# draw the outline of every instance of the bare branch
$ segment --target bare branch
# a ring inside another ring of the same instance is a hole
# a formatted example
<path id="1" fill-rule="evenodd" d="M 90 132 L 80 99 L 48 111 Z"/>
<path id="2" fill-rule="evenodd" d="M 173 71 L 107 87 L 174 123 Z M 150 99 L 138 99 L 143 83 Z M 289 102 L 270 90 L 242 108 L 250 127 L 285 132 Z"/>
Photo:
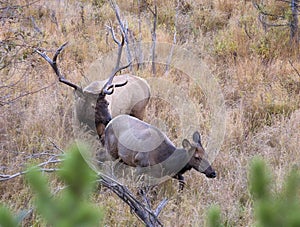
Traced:
<path id="1" fill-rule="evenodd" d="M 134 48 L 137 61 L 138 70 L 141 66 L 142 68 L 143 57 L 143 53 L 141 45 L 142 41 L 142 27 L 141 10 L 141 0 L 138 0 L 138 32 L 137 44 L 136 48 Z M 133 33 L 132 35 L 132 40 L 134 40 Z"/>
<path id="2" fill-rule="evenodd" d="M 53 146 L 55 148 L 61 152 L 63 155 L 65 153 L 63 149 L 62 149 L 55 143 L 49 138 L 48 139 Z"/>
<path id="3" fill-rule="evenodd" d="M 155 77 L 156 73 L 156 66 L 155 62 L 156 56 L 155 57 L 156 45 L 156 33 L 157 19 L 158 15 L 157 13 L 157 9 L 156 0 L 154 3 L 154 9 L 153 11 L 149 5 L 147 7 L 149 11 L 153 14 L 153 27 L 151 31 L 152 39 L 152 68 L 152 72 Z"/>
<path id="4" fill-rule="evenodd" d="M 6 102 L 0 100 L 0 106 L 8 105 L 14 102 L 19 99 L 24 97 L 30 95 L 37 93 L 43 90 L 45 90 L 50 87 L 54 85 L 56 83 L 53 83 L 49 85 L 41 88 L 37 90 L 31 92 L 27 92 L 20 95 L 19 96 L 12 99 L 8 101 L 4 101 Z"/>
<path id="5" fill-rule="evenodd" d="M 278 24 L 272 24 L 265 21 L 263 19 L 260 15 L 259 17 L 259 21 L 265 26 L 272 27 L 279 27 L 290 26 L 290 23 Z"/>
<path id="6" fill-rule="evenodd" d="M 0 181 L 5 181 L 10 180 L 17 177 L 25 174 L 28 173 L 29 170 L 24 170 L 11 175 L 8 175 L 0 174 Z M 52 164 L 59 163 L 63 160 L 59 159 L 55 159 L 54 161 L 52 156 L 50 159 L 44 162 L 37 165 L 37 167 L 43 167 L 49 164 Z M 52 168 L 50 169 L 45 168 L 41 168 L 41 171 L 46 172 L 53 172 L 57 170 L 57 169 Z"/>
<path id="7" fill-rule="evenodd" d="M 102 185 L 108 188 L 114 192 L 120 199 L 128 205 L 129 205 L 132 210 L 142 222 L 148 226 L 163 226 L 163 224 L 158 220 L 158 216 L 161 211 L 168 201 L 165 199 L 161 202 L 155 211 L 151 210 L 149 203 L 148 205 L 143 204 L 135 198 L 129 190 L 128 188 L 111 178 L 103 174 L 100 174 L 99 177 L 101 178 L 99 181 Z"/>
<path id="8" fill-rule="evenodd" d="M 245 33 L 249 39 L 252 39 L 252 35 L 251 37 L 250 32 L 247 28 L 247 24 L 245 22 L 243 28 L 245 32 Z"/>
<path id="9" fill-rule="evenodd" d="M 293 64 L 290 59 L 289 62 L 292 67 L 298 76 L 300 77 L 300 73 L 297 69 Z"/>
<path id="10" fill-rule="evenodd" d="M 128 188 L 115 180 L 106 175 L 102 173 L 99 173 L 97 182 L 101 184 L 106 187 L 119 197 L 122 201 L 126 203 L 140 220 L 148 226 L 163 226 L 158 217 L 160 213 L 167 203 L 169 201 L 165 198 L 161 201 L 155 210 L 152 210 L 148 199 L 144 193 L 143 197 L 146 202 L 146 204 L 141 203 L 132 193 Z M 63 161 L 63 159 L 59 159 L 60 155 L 55 155 L 55 154 L 46 161 L 35 166 L 40 167 L 40 171 L 49 173 L 50 172 L 55 172 L 60 170 L 57 168 L 45 168 L 46 165 L 59 163 Z M 30 170 L 24 170 L 26 171 L 21 171 L 11 175 L 0 174 L 0 181 L 10 180 L 19 176 L 26 174 Z M 32 212 L 32 207 L 28 213 L 28 214 Z M 57 190 L 57 191 L 66 188 L 64 187 Z M 57 193 L 56 191 L 53 195 Z"/>
<path id="11" fill-rule="evenodd" d="M 124 44 L 124 37 L 121 30 L 121 33 L 122 37 L 122 41 L 120 41 L 116 38 L 114 30 L 110 24 L 110 26 L 106 25 L 106 27 L 111 33 L 114 41 L 118 46 L 122 46 L 123 48 Z"/>
<path id="12" fill-rule="evenodd" d="M 52 141 L 49 139 L 50 141 L 53 145 L 53 147 L 60 151 L 62 154 L 59 154 L 51 153 L 48 151 L 30 155 L 26 158 L 25 159 L 39 158 L 42 156 L 47 155 L 45 156 L 50 156 L 47 161 L 41 163 L 37 165 L 36 166 L 36 167 L 40 167 L 40 170 L 43 172 L 54 172 L 58 170 L 57 168 L 45 168 L 45 166 L 52 164 L 56 164 L 62 162 L 62 155 L 63 153 L 64 155 L 64 151 L 60 148 Z M 0 181 L 4 181 L 12 179 L 25 174 L 30 170 L 24 170 L 10 175 L 6 174 L 0 174 Z"/>
<path id="13" fill-rule="evenodd" d="M 120 10 L 118 6 L 114 0 L 109 0 L 110 3 L 112 8 L 114 11 L 118 22 L 121 30 L 124 36 L 124 40 L 126 45 L 126 51 L 128 62 L 131 62 L 132 60 L 132 58 L 129 46 L 128 30 L 128 26 L 126 21 L 122 21 L 120 14 Z"/>
<path id="14" fill-rule="evenodd" d="M 171 62 L 174 50 L 174 48 L 177 42 L 176 38 L 177 34 L 177 25 L 178 21 L 179 11 L 180 0 L 177 0 L 177 4 L 175 17 L 174 22 L 174 29 L 173 42 L 170 53 L 167 60 L 166 65 L 166 69 L 165 74 L 168 74 L 170 67 Z"/>
<path id="15" fill-rule="evenodd" d="M 298 31 L 298 0 L 291 0 L 290 6 L 291 8 L 292 13 L 292 17 L 290 23 L 290 41 L 294 41 L 297 47 L 299 42 Z"/>
<path id="16" fill-rule="evenodd" d="M 39 34 L 43 34 L 43 33 L 39 27 L 37 25 L 35 21 L 33 16 L 30 16 L 31 21 L 33 25 L 34 30 L 38 32 Z"/>
<path id="17" fill-rule="evenodd" d="M 266 11 L 260 6 L 262 5 L 260 5 L 254 1 L 252 1 L 254 7 L 258 10 L 260 14 L 262 14 L 266 16 L 274 17 L 278 19 L 278 18 L 283 19 L 285 19 L 285 17 L 280 15 L 273 14 Z"/>
<path id="18" fill-rule="evenodd" d="M 296 3 L 293 1 L 283 1 L 281 2 L 286 2 L 290 4 L 291 4 L 292 11 L 293 15 L 293 19 L 291 22 L 289 21 L 285 23 L 271 23 L 266 21 L 265 18 L 271 17 L 277 19 L 275 20 L 287 21 L 285 15 L 281 15 L 273 14 L 269 12 L 266 11 L 261 5 L 254 1 L 252 1 L 254 7 L 258 10 L 259 14 L 259 21 L 261 22 L 265 29 L 268 27 L 290 27 L 291 31 L 291 37 L 293 37 L 295 36 L 297 28 L 296 28 L 298 23 L 297 16 L 297 10 Z"/>
<path id="19" fill-rule="evenodd" d="M 0 10 L 13 9 L 24 8 L 34 4 L 40 1 L 41 0 L 35 0 L 37 1 L 30 2 L 24 5 L 19 5 L 11 6 L 1 7 Z"/>
<path id="20" fill-rule="evenodd" d="M 156 209 L 154 213 L 156 217 L 157 215 L 157 218 L 164 207 L 165 207 L 168 202 L 168 199 L 166 198 L 164 198 L 160 203 Z"/>
<path id="21" fill-rule="evenodd" d="M 288 0 L 275 0 L 278 2 L 284 2 L 289 4 L 292 3 Z"/>
<path id="22" fill-rule="evenodd" d="M 121 29 L 121 34 L 122 40 L 120 41 L 116 38 L 115 33 L 112 27 L 106 25 L 107 29 L 108 28 L 112 35 L 113 39 L 118 46 L 118 50 L 117 61 L 115 68 L 116 69 L 120 68 L 119 67 L 120 62 L 122 54 L 122 52 L 124 44 L 124 36 L 122 32 L 122 31 Z"/>

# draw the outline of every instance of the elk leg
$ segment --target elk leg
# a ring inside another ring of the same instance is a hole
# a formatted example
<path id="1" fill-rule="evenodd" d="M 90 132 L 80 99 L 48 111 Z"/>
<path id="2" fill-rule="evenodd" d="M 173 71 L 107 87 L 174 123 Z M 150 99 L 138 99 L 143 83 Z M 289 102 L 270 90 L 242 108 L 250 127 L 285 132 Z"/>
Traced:
<path id="1" fill-rule="evenodd" d="M 179 191 L 182 191 L 184 189 L 185 183 L 183 175 L 179 174 L 178 174 L 173 177 L 173 178 L 177 179 L 179 182 Z"/>
<path id="2" fill-rule="evenodd" d="M 149 99 L 145 99 L 140 101 L 136 104 L 135 104 L 130 113 L 130 115 L 135 117 L 141 120 L 143 120 L 143 119 L 145 115 L 145 108 L 149 101 Z"/>

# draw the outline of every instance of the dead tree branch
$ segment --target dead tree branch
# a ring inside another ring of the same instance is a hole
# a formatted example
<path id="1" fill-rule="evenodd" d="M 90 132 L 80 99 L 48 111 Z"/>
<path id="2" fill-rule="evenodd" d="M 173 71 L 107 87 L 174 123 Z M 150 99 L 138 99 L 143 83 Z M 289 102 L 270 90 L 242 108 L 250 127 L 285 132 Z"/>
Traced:
<path id="1" fill-rule="evenodd" d="M 162 222 L 158 218 L 159 215 L 168 202 L 167 198 L 164 198 L 159 204 L 155 210 L 152 210 L 149 200 L 145 194 L 142 195 L 145 202 L 144 203 L 140 202 L 126 186 L 111 178 L 103 173 L 99 173 L 97 182 L 101 184 L 110 190 L 120 198 L 124 202 L 129 206 L 134 213 L 146 226 L 150 227 L 163 226 Z M 39 154 L 35 154 L 35 156 L 40 157 L 43 155 L 50 155 L 50 158 L 46 161 L 35 166 L 40 167 L 40 171 L 45 172 L 55 172 L 60 169 L 54 167 L 50 168 L 45 168 L 47 165 L 60 163 L 64 160 L 62 156 L 65 152 L 60 148 L 53 142 L 51 141 L 55 148 L 57 148 L 62 154 L 52 154 L 48 152 L 44 152 Z M 26 174 L 29 170 L 25 170 L 10 175 L 4 174 L 0 174 L 0 181 L 5 181 L 13 179 L 22 175 Z M 28 214 L 32 212 L 32 207 L 28 212 Z"/>
<path id="2" fill-rule="evenodd" d="M 292 67 L 298 76 L 300 77 L 300 73 L 297 69 L 293 64 L 290 59 L 289 62 Z"/>
<path id="3" fill-rule="evenodd" d="M 147 6 L 148 10 L 152 13 L 153 17 L 153 26 L 151 31 L 152 39 L 152 51 L 151 49 L 152 55 L 152 72 L 155 77 L 156 75 L 156 63 L 155 65 L 156 58 L 155 54 L 156 48 L 156 36 L 157 18 L 158 18 L 157 9 L 156 0 L 154 3 L 154 9 L 153 11 L 149 5 Z"/>
<path id="4" fill-rule="evenodd" d="M 284 10 L 283 9 L 281 14 L 276 14 L 268 12 L 265 8 L 265 5 L 257 3 L 257 2 L 253 0 L 252 3 L 259 13 L 259 17 L 258 15 L 259 20 L 262 24 L 265 30 L 269 27 L 288 27 L 290 30 L 290 40 L 292 44 L 293 42 L 297 46 L 299 42 L 298 21 L 298 6 L 299 0 L 289 0 L 291 1 L 283 0 L 279 0 L 277 1 L 283 2 L 289 5 L 290 6 L 286 6 L 289 7 L 291 12 L 291 16 L 287 17 Z M 274 21 L 276 22 L 270 22 L 270 20 Z"/>
<path id="5" fill-rule="evenodd" d="M 106 25 L 107 29 L 111 32 L 112 36 L 112 37 L 114 41 L 118 46 L 118 54 L 117 61 L 115 69 L 118 69 L 119 67 L 122 54 L 122 52 L 124 44 L 124 36 L 121 30 L 122 41 L 121 39 L 121 41 L 116 38 L 115 33 L 112 27 L 113 26 L 110 26 Z"/>
<path id="6" fill-rule="evenodd" d="M 132 58 L 129 46 L 128 29 L 128 25 L 125 19 L 123 22 L 120 15 L 120 10 L 118 6 L 114 0 L 109 0 L 110 3 L 112 8 L 114 11 L 118 22 L 122 33 L 123 33 L 124 37 L 124 39 L 126 46 L 126 50 L 127 58 L 128 62 L 132 62 Z"/>
<path id="7" fill-rule="evenodd" d="M 138 0 L 138 37 L 136 42 L 137 44 L 135 50 L 135 51 L 137 62 L 138 69 L 142 67 L 143 57 L 143 51 L 141 46 L 142 42 L 142 25 L 141 12 L 142 14 L 141 5 L 141 0 Z"/>
<path id="8" fill-rule="evenodd" d="M 63 160 L 57 157 L 60 157 L 57 155 L 51 155 L 51 157 L 46 161 L 37 165 L 36 166 L 36 167 L 40 167 L 40 170 L 43 172 L 54 172 L 58 170 L 57 168 L 45 168 L 43 167 L 50 164 L 54 164 L 59 163 Z M 15 173 L 11 175 L 0 174 L 0 181 L 5 181 L 10 180 L 19 176 L 26 174 L 29 170 L 25 170 L 23 171 L 22 171 Z"/>
<path id="9" fill-rule="evenodd" d="M 48 139 L 53 146 L 53 147 L 59 151 L 63 154 L 65 154 L 65 151 L 61 148 L 53 141 L 49 138 L 50 139 Z"/>
<path id="10" fill-rule="evenodd" d="M 0 7 L 0 10 L 15 9 L 29 7 L 29 6 L 34 4 L 40 1 L 41 0 L 35 0 L 37 1 L 33 1 L 23 5 L 18 5 L 10 6 Z"/>
<path id="11" fill-rule="evenodd" d="M 52 83 L 51 84 L 44 87 L 38 89 L 34 91 L 28 92 L 26 92 L 12 99 L 6 101 L 2 101 L 1 98 L 3 98 L 2 96 L 0 99 L 0 106 L 8 105 L 11 104 L 19 99 L 20 99 L 27 96 L 32 95 L 39 92 L 47 89 L 55 84 L 55 83 L 56 82 Z"/>
<path id="12" fill-rule="evenodd" d="M 179 13 L 180 1 L 181 0 L 177 0 L 176 12 L 174 22 L 174 28 L 173 43 L 171 48 L 170 53 L 167 60 L 166 65 L 166 69 L 165 74 L 168 74 L 170 67 L 171 61 L 173 56 L 174 48 L 177 42 L 176 35 L 177 37 L 177 26 Z"/>
<path id="13" fill-rule="evenodd" d="M 102 185 L 106 187 L 115 193 L 121 200 L 127 204 L 136 215 L 145 225 L 149 227 L 156 226 L 163 226 L 163 224 L 159 221 L 158 217 L 160 213 L 164 207 L 167 203 L 167 199 L 166 198 L 161 201 L 157 208 L 153 211 L 151 208 L 147 198 L 146 199 L 146 204 L 141 203 L 140 201 L 135 198 L 135 197 L 126 186 L 123 185 L 111 178 L 103 174 L 99 174 L 100 179 L 99 181 Z M 145 197 L 144 195 L 144 199 L 145 201 Z"/>

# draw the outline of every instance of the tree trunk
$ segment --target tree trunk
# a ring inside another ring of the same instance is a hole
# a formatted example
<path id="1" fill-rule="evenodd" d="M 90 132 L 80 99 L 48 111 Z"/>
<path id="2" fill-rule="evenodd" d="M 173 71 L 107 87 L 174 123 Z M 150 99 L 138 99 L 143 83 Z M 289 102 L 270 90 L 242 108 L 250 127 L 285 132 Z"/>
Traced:
<path id="1" fill-rule="evenodd" d="M 291 0 L 291 5 L 292 17 L 290 25 L 290 37 L 292 44 L 295 44 L 297 46 L 299 42 L 298 27 L 298 4 L 299 0 Z"/>

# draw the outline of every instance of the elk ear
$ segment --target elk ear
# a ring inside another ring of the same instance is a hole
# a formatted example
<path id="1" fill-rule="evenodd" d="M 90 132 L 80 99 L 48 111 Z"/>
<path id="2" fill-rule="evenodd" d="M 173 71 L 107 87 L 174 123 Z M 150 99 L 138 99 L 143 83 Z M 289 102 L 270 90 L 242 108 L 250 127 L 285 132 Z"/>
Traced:
<path id="1" fill-rule="evenodd" d="M 197 130 L 193 135 L 193 141 L 196 143 L 201 145 L 201 136 L 199 132 Z"/>
<path id="2" fill-rule="evenodd" d="M 189 150 L 192 146 L 190 142 L 186 139 L 184 139 L 182 143 L 183 148 L 187 150 Z"/>

